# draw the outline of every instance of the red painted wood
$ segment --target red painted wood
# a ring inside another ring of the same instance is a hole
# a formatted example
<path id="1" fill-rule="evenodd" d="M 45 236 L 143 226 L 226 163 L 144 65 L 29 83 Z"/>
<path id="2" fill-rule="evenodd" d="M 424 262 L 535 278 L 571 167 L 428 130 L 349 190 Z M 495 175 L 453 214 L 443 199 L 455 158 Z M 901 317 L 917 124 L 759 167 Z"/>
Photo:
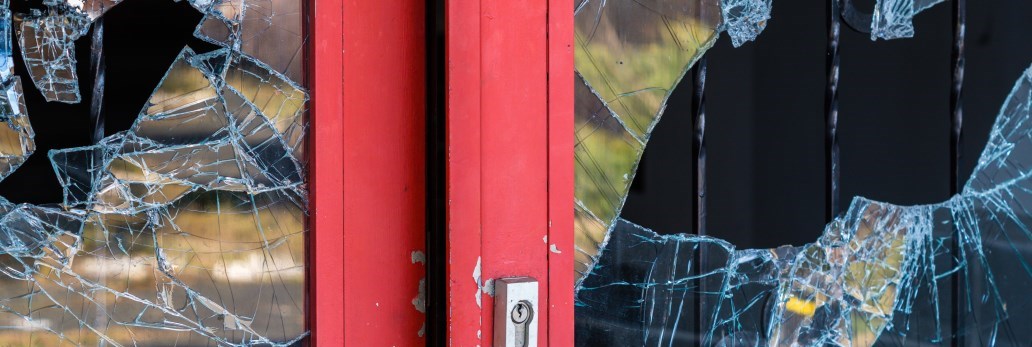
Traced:
<path id="1" fill-rule="evenodd" d="M 309 9 L 313 14 L 311 28 L 311 62 L 309 75 L 311 83 L 310 140 L 310 194 L 311 208 L 309 244 L 309 275 L 307 279 L 309 288 L 307 324 L 312 334 L 311 339 L 316 346 L 341 346 L 344 340 L 344 294 L 343 248 L 344 244 L 343 197 L 343 142 L 341 136 L 343 127 L 342 70 L 342 53 L 343 33 L 341 0 L 311 0 Z"/>
<path id="2" fill-rule="evenodd" d="M 483 1 L 481 23 L 481 89 L 482 201 L 482 262 L 484 278 L 527 276 L 537 278 L 539 285 L 539 309 L 549 307 L 548 284 L 548 248 L 544 240 L 548 232 L 548 151 L 547 0 L 526 0 L 522 1 Z M 547 344 L 548 315 L 538 315 L 539 335 L 538 343 L 543 347 Z M 493 311 L 485 309 L 483 320 L 485 326 L 493 327 Z M 483 335 L 484 345 L 492 346 L 493 333 Z M 484 308 L 493 308 L 491 297 L 484 296 Z"/>
<path id="3" fill-rule="evenodd" d="M 343 182 L 344 254 L 344 329 L 346 346 L 417 346 L 426 344 L 421 332 L 426 316 L 413 305 L 413 301 L 420 293 L 420 281 L 425 278 L 425 264 L 413 262 L 413 252 L 425 252 L 425 2 L 416 0 L 344 0 L 343 132 L 339 133 L 344 142 Z"/>
<path id="4" fill-rule="evenodd" d="M 574 107 L 573 8 L 567 0 L 548 0 L 548 155 L 549 169 L 548 173 L 549 243 L 560 253 L 548 252 L 549 283 L 548 340 L 550 346 L 574 346 L 574 223 L 573 219 L 574 183 Z"/>
<path id="5" fill-rule="evenodd" d="M 483 294 L 479 307 L 476 300 L 477 282 L 473 280 L 474 270 L 479 263 L 483 281 L 510 276 L 533 276 L 540 283 L 539 322 L 539 346 L 568 346 L 573 344 L 573 106 L 572 6 L 561 0 L 513 1 L 447 1 L 446 14 L 448 178 L 448 271 L 449 343 L 454 346 L 492 346 L 492 297 Z M 548 251 L 553 243 L 558 252 Z"/>
<path id="6" fill-rule="evenodd" d="M 447 287 L 446 292 L 448 315 L 447 339 L 450 346 L 488 346 L 480 340 L 482 336 L 491 334 L 491 330 L 481 326 L 482 310 L 476 299 L 480 290 L 474 279 L 474 272 L 481 264 L 481 165 L 482 161 L 481 144 L 481 74 L 480 3 L 476 0 L 455 0 L 445 2 L 445 89 L 447 162 L 446 166 L 447 222 Z"/>

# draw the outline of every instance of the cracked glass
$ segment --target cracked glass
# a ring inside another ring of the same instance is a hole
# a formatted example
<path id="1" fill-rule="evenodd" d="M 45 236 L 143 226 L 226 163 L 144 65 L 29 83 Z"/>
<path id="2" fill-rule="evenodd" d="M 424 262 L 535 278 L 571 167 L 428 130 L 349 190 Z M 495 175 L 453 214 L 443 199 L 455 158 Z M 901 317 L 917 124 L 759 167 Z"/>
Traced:
<path id="1" fill-rule="evenodd" d="M 967 346 L 1022 345 L 1032 340 L 1032 303 L 1024 293 L 1032 283 L 1032 101 L 1032 67 L 1020 75 L 996 117 L 986 147 L 960 193 L 941 203 L 904 206 L 857 197 L 846 211 L 827 224 L 820 237 L 810 244 L 769 249 L 741 249 L 718 238 L 687 234 L 660 234 L 619 216 L 634 172 L 671 90 L 721 31 L 732 35 L 725 3 L 700 1 L 678 8 L 690 14 L 674 21 L 675 9 L 658 10 L 648 2 L 608 2 L 581 4 L 577 13 L 576 170 L 576 343 L 580 346 L 851 346 L 942 345 L 957 341 Z M 881 20 L 907 19 L 940 1 L 878 1 Z M 608 54 L 605 48 L 585 44 L 606 35 L 608 29 L 614 58 L 595 59 Z M 678 23 L 707 30 L 687 30 L 703 40 L 676 40 Z M 621 14 L 605 14 L 616 9 L 650 12 L 654 17 L 634 15 L 620 23 Z M 906 37 L 914 33 L 893 30 L 879 38 Z M 664 51 L 658 47 L 686 50 L 688 59 Z M 902 11 L 905 16 L 888 18 L 886 9 Z M 618 75 L 625 67 L 647 72 Z M 652 30 L 660 34 L 634 36 Z"/>
<path id="2" fill-rule="evenodd" d="M 711 47 L 721 32 L 727 33 L 736 47 L 753 39 L 762 31 L 770 17 L 770 0 L 702 0 L 680 1 L 656 0 L 643 1 L 631 0 L 601 1 L 584 0 L 578 3 L 575 11 L 575 67 L 577 72 L 575 116 L 576 236 L 578 278 L 587 270 L 610 228 L 619 214 L 650 133 L 659 120 L 670 93 L 694 63 Z"/>
<path id="3" fill-rule="evenodd" d="M 203 17 L 193 36 L 215 46 L 202 52 L 184 46 L 127 130 L 108 135 L 89 146 L 51 150 L 47 155 L 63 191 L 63 199 L 49 204 L 16 204 L 0 198 L 0 344 L 14 346 L 105 345 L 118 346 L 189 345 L 249 346 L 294 346 L 305 338 L 305 257 L 307 198 L 304 153 L 308 91 L 301 85 L 305 41 L 301 0 L 187 0 Z M 26 13 L 13 13 L 8 0 L 0 2 L 0 180 L 16 170 L 36 150 L 20 77 L 14 74 L 15 38 L 30 79 L 48 102 L 78 103 L 82 101 L 74 51 L 81 40 L 120 0 L 42 0 Z"/>
<path id="4" fill-rule="evenodd" d="M 919 13 L 945 1 L 946 0 L 876 0 L 872 10 L 868 12 L 858 10 L 854 5 L 852 0 L 844 0 L 844 7 L 842 11 L 843 18 L 853 29 L 869 34 L 872 41 L 880 39 L 888 40 L 913 37 L 915 33 L 913 18 Z"/>

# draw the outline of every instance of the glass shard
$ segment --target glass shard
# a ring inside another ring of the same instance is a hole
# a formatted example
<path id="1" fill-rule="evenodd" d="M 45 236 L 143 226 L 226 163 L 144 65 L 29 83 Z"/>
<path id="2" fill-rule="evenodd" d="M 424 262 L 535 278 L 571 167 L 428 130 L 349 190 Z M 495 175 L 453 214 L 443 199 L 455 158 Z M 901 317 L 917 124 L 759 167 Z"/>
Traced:
<path id="1" fill-rule="evenodd" d="M 77 103 L 81 100 L 76 72 L 75 40 L 87 33 L 90 25 L 90 19 L 81 13 L 75 12 L 60 13 L 56 11 L 46 14 L 37 12 L 23 18 L 19 30 L 19 44 L 25 64 L 34 83 L 48 101 L 56 101 L 68 103 Z"/>
<path id="2" fill-rule="evenodd" d="M 46 0 L 42 3 L 47 6 L 46 13 L 34 9 L 31 14 L 22 17 L 18 33 L 23 60 L 35 85 L 42 93 L 47 101 L 55 101 L 74 104 L 81 101 L 76 70 L 75 41 L 87 33 L 92 23 L 113 7 L 121 2 L 120 0 Z M 5 31 L 4 38 L 9 37 Z"/>
<path id="3" fill-rule="evenodd" d="M 20 77 L 14 76 L 14 68 L 11 35 L 12 16 L 5 2 L 0 3 L 0 180 L 6 177 L 20 166 L 35 150 L 34 134 L 26 112 Z"/>
<path id="4" fill-rule="evenodd" d="M 94 21 L 123 0 L 64 0 L 65 4 L 87 15 L 91 21 Z"/>
<path id="5" fill-rule="evenodd" d="M 0 84 L 0 123 L 0 181 L 18 168 L 35 150 L 34 133 L 25 110 L 21 81 L 18 77 L 11 77 Z"/>
<path id="6" fill-rule="evenodd" d="M 721 9 L 724 20 L 723 30 L 727 32 L 731 39 L 734 46 L 739 47 L 749 41 L 753 41 L 762 32 L 770 18 L 771 8 L 771 0 L 722 0 L 721 5 Z"/>
<path id="7" fill-rule="evenodd" d="M 850 26 L 859 31 L 870 33 L 872 41 L 879 39 L 887 40 L 913 37 L 914 33 L 913 17 L 917 14 L 945 0 L 877 0 L 874 6 L 873 13 L 862 12 L 853 5 L 852 0 L 845 0 L 843 11 L 843 18 Z"/>
<path id="8" fill-rule="evenodd" d="M 828 224 L 818 241 L 799 247 L 741 250 L 719 239 L 690 235 L 660 235 L 620 218 L 605 236 L 600 250 L 584 254 L 592 263 L 577 291 L 577 344 L 584 346 L 661 346 L 695 343 L 718 346 L 851 346 L 945 344 L 956 338 L 966 345 L 1020 345 L 1032 339 L 1032 331 L 1022 328 L 1032 324 L 1032 302 L 1024 292 L 1032 283 L 1032 223 L 1032 110 L 1032 67 L 1020 77 L 1001 110 L 977 166 L 962 192 L 943 203 L 902 207 L 856 197 L 848 211 Z M 578 218 L 600 222 L 578 209 Z"/>

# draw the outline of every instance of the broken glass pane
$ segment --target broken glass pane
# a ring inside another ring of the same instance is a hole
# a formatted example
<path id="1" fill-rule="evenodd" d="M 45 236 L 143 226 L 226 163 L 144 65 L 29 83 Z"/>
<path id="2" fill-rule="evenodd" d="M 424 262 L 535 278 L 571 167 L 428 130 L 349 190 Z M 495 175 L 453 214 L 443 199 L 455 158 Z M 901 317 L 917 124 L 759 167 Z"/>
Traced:
<path id="1" fill-rule="evenodd" d="M 653 128 L 659 120 L 670 94 L 688 70 L 714 43 L 720 32 L 727 32 L 736 46 L 753 39 L 762 31 L 770 17 L 771 0 L 698 0 L 682 1 L 660 0 L 584 0 L 577 5 L 575 16 L 575 62 L 577 74 L 576 92 L 576 192 L 577 204 L 576 235 L 578 271 L 584 271 L 619 214 L 639 160 Z"/>
<path id="2" fill-rule="evenodd" d="M 185 46 L 146 103 L 129 130 L 113 134 L 91 146 L 53 150 L 48 155 L 65 193 L 62 202 L 46 205 L 14 204 L 0 198 L 0 345 L 153 345 L 288 346 L 305 338 L 305 249 L 307 202 L 303 157 L 308 93 L 299 83 L 304 41 L 299 0 L 197 0 L 189 3 L 208 18 L 233 19 L 226 23 L 233 33 L 221 38 L 220 49 L 200 54 Z M 16 169 L 35 149 L 20 82 L 13 72 L 12 25 L 19 20 L 19 44 L 31 78 L 48 101 L 79 102 L 74 53 L 75 39 L 86 33 L 90 26 L 119 0 L 45 1 L 45 11 L 11 15 L 6 1 L 0 1 L 0 123 L 0 180 Z M 206 19 L 197 29 L 197 36 L 206 40 L 202 29 L 213 21 Z"/>
<path id="3" fill-rule="evenodd" d="M 798 247 L 740 250 L 723 240 L 697 235 L 661 235 L 620 218 L 607 229 L 604 221 L 578 205 L 578 220 L 601 233 L 601 248 L 583 254 L 591 264 L 581 269 L 586 276 L 577 288 L 577 344 L 584 346 L 664 346 L 697 344 L 719 346 L 848 346 L 950 344 L 953 339 L 966 346 L 1021 345 L 1032 339 L 1032 302 L 1027 295 L 1032 275 L 1032 169 L 1032 67 L 1019 78 L 998 115 L 986 147 L 962 192 L 943 203 L 903 207 L 856 197 L 847 212 L 830 222 L 816 242 Z"/>

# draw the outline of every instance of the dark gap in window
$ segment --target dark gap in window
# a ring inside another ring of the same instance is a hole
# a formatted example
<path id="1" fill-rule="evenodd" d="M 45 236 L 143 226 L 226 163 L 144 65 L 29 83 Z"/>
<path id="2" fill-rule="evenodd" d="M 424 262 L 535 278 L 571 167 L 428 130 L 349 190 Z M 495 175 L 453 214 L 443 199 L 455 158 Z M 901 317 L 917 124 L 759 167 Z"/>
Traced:
<path id="1" fill-rule="evenodd" d="M 9 7 L 12 13 L 29 13 L 33 10 L 46 11 L 46 6 L 44 5 L 42 0 L 34 0 L 32 1 L 10 1 Z M 16 25 L 18 24 L 14 23 Z"/>
<path id="2" fill-rule="evenodd" d="M 915 34 L 913 38 L 872 42 L 869 34 L 846 30 L 842 35 L 839 129 L 841 168 L 841 198 L 843 210 L 855 196 L 904 205 L 934 203 L 948 199 L 950 194 L 950 131 L 951 111 L 949 100 L 951 88 L 952 15 L 949 6 L 936 6 L 914 17 Z M 995 118 L 996 111 L 973 116 Z"/>
<path id="3" fill-rule="evenodd" d="M 823 21 L 795 21 L 791 18 L 824 18 L 824 8 L 788 2 L 775 6 L 773 19 L 758 40 L 733 50 L 728 40 L 722 38 L 708 54 L 710 69 L 707 85 L 707 234 L 733 242 L 738 248 L 766 248 L 786 244 L 799 245 L 814 241 L 823 229 L 823 135 L 824 56 L 813 52 L 824 52 L 826 33 Z M 841 200 L 845 208 L 857 195 L 905 205 L 945 200 L 948 174 L 948 113 L 950 32 L 935 29 L 949 26 L 949 6 L 939 6 L 916 18 L 918 31 L 914 39 L 870 42 L 870 36 L 842 27 L 842 68 L 840 90 Z M 655 129 L 642 160 L 651 169 L 637 172 L 622 217 L 662 234 L 690 232 L 693 197 L 688 192 L 694 167 L 691 155 L 690 80 L 685 79 L 674 90 L 660 123 Z M 1028 65 L 1026 59 L 1017 69 L 1003 68 L 996 64 L 968 64 L 970 71 L 993 70 L 1001 87 L 994 98 L 974 99 L 982 92 L 972 85 L 966 86 L 965 136 L 984 136 L 970 127 L 995 116 L 1002 98 L 1013 81 L 1008 77 Z M 873 0 L 853 0 L 858 9 L 870 11 Z M 992 16 L 972 17 L 982 27 L 991 27 Z M 974 28 L 971 37 L 984 36 Z M 977 155 L 968 155 L 964 161 L 973 161 Z M 984 138 L 974 142 L 984 147 Z M 980 46 L 972 47 L 973 57 Z"/>
<path id="4" fill-rule="evenodd" d="M 203 16 L 185 1 L 150 0 L 146 1 L 125 1 L 105 14 L 104 52 L 106 61 L 105 96 L 102 109 L 105 120 L 105 136 L 129 129 L 149 97 L 183 47 L 188 44 L 195 52 L 213 51 L 214 46 L 193 37 L 193 31 Z M 76 42 L 77 73 L 82 101 L 77 104 L 46 102 L 31 80 L 22 59 L 17 37 L 13 39 L 15 51 L 15 73 L 22 77 L 26 106 L 35 134 L 36 150 L 23 165 L 0 183 L 0 195 L 15 203 L 56 203 L 62 201 L 62 189 L 56 177 L 48 157 L 48 150 L 91 145 L 90 101 L 94 79 L 90 67 L 92 29 Z M 25 1 L 16 1 L 11 4 L 14 12 L 25 13 L 38 5 Z"/>
<path id="5" fill-rule="evenodd" d="M 426 46 L 426 163 L 426 259 L 426 346 L 447 346 L 447 339 L 446 264 L 446 248 L 447 230 L 445 226 L 446 216 L 446 193 L 445 189 L 446 157 L 445 137 L 446 131 L 445 113 L 444 42 L 444 0 L 427 0 L 425 24 Z"/>
<path id="6" fill-rule="evenodd" d="M 208 52 L 219 48 L 192 36 L 203 15 L 185 1 L 175 2 L 169 0 L 151 1 L 127 1 L 115 7 L 105 15 L 105 33 L 104 48 L 107 64 L 104 109 L 106 135 L 129 129 L 149 97 L 185 45 L 199 53 Z M 81 47 L 89 46 L 87 42 L 80 42 Z M 87 70 L 80 70 L 80 74 Z"/>
<path id="7" fill-rule="evenodd" d="M 695 160 L 692 156 L 692 149 L 694 126 L 691 113 L 692 81 L 691 77 L 685 77 L 672 93 L 659 125 L 654 128 L 645 151 L 640 160 L 621 214 L 622 218 L 651 229 L 659 234 L 693 233 L 692 218 L 694 211 L 695 199 L 692 193 Z"/>
<path id="8" fill-rule="evenodd" d="M 867 13 L 871 13 L 873 11 L 876 1 L 877 0 L 850 0 L 855 6 L 859 10 L 863 11 Z"/>

